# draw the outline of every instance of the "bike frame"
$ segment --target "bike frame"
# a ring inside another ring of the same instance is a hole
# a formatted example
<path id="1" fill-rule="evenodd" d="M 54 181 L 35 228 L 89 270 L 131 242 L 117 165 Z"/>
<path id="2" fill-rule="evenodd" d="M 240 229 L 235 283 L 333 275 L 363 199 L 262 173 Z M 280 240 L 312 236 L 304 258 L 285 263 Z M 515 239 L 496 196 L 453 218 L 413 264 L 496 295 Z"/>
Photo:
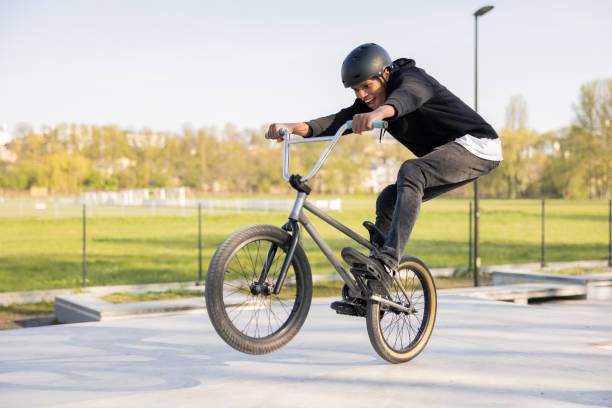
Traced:
<path id="1" fill-rule="evenodd" d="M 410 312 L 412 308 L 406 308 L 396 303 L 380 297 L 370 295 L 364 282 L 354 279 L 351 275 L 343 266 L 332 250 L 307 217 L 304 210 L 306 210 L 372 252 L 379 251 L 371 242 L 308 201 L 307 197 L 311 188 L 304 183 L 310 179 L 317 173 L 344 132 L 352 127 L 352 121 L 348 121 L 340 127 L 334 136 L 328 136 L 297 139 L 291 139 L 291 135 L 286 128 L 280 129 L 280 133 L 284 136 L 284 149 L 283 176 L 298 192 L 292 209 L 289 216 L 289 221 L 283 226 L 284 230 L 292 233 L 288 251 L 280 271 L 274 290 L 275 295 L 280 293 L 291 261 L 300 238 L 299 224 L 301 224 L 326 257 L 349 288 L 349 296 L 365 299 L 369 298 L 389 305 L 398 309 Z M 297 175 L 289 176 L 289 152 L 291 144 L 322 142 L 329 141 L 329 143 L 312 170 L 304 177 Z M 267 276 L 268 270 L 276 253 L 277 245 L 272 245 L 268 252 L 267 258 L 260 277 L 258 286 L 262 286 Z M 374 128 L 386 128 L 386 122 L 374 122 Z"/>

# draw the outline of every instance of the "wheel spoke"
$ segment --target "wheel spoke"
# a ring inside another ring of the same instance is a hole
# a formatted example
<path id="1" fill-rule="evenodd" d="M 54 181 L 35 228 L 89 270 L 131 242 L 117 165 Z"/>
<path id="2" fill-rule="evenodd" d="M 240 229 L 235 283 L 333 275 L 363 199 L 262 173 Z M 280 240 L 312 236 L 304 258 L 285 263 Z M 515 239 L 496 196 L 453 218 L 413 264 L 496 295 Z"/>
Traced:
<path id="1" fill-rule="evenodd" d="M 238 253 L 237 256 L 234 258 L 238 264 L 238 265 L 240 269 L 238 273 L 241 274 L 244 278 L 246 282 L 247 280 L 248 282 L 249 278 L 246 274 L 247 270 L 248 269 L 244 268 L 240 260 L 240 256 Z M 229 266 L 228 268 L 228 272 L 230 270 Z"/>

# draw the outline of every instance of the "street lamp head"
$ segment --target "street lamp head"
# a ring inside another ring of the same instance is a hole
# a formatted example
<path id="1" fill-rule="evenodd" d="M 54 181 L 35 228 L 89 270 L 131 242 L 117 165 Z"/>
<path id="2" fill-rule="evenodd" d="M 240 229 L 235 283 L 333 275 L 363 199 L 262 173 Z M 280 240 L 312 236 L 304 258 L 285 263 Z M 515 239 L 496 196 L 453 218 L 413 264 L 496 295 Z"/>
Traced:
<path id="1" fill-rule="evenodd" d="M 482 7 L 475 12 L 474 13 L 473 15 L 476 17 L 482 16 L 494 8 L 494 6 L 489 6 L 491 5 Z"/>

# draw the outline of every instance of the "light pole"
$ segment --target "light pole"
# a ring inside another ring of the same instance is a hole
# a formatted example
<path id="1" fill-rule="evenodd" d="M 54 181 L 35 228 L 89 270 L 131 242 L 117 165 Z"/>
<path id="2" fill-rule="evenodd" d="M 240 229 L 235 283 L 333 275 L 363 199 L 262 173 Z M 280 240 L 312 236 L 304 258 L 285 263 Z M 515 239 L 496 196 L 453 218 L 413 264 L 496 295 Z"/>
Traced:
<path id="1" fill-rule="evenodd" d="M 478 180 L 474 180 L 474 185 L 474 263 L 473 261 L 474 269 L 474 285 L 479 287 L 479 272 L 480 266 L 479 243 L 479 218 L 480 214 L 479 212 L 478 189 Z M 485 6 L 480 8 L 473 14 L 475 19 L 475 99 L 474 103 L 476 112 L 478 112 L 478 17 L 482 16 L 494 8 L 493 6 Z"/>

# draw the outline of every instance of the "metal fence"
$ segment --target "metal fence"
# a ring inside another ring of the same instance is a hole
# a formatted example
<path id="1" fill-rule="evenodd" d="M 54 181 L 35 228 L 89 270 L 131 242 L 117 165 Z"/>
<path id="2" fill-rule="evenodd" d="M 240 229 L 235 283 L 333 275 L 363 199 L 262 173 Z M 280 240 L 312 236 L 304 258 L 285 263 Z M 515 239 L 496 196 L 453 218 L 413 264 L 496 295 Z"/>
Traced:
<path id="1" fill-rule="evenodd" d="M 3 219 L 23 220 L 29 223 L 48 220 L 79 219 L 81 224 L 80 233 L 82 263 L 82 278 L 81 283 L 83 287 L 88 286 L 88 274 L 91 274 L 91 262 L 88 252 L 92 251 L 92 241 L 100 240 L 99 233 L 89 225 L 96 220 L 108 217 L 119 217 L 128 220 L 140 217 L 165 217 L 166 223 L 168 219 L 186 217 L 191 223 L 196 213 L 198 226 L 197 239 L 198 256 L 197 283 L 203 280 L 203 233 L 203 216 L 211 216 L 231 219 L 232 214 L 244 214 L 248 216 L 254 214 L 289 213 L 294 200 L 290 199 L 224 198 L 225 199 L 210 198 L 186 200 L 175 200 L 149 199 L 139 200 L 137 205 L 123 202 L 116 195 L 103 195 L 87 195 L 78 198 L 70 197 L 26 197 L 12 198 L 0 197 L 0 224 Z M 337 212 L 342 212 L 342 199 L 336 198 L 324 200 L 315 200 L 314 203 L 321 208 Z M 37 242 L 41 245 L 61 238 L 49 236 L 39 242 L 40 236 L 31 237 L 31 242 Z M 2 269 L 2 257 L 11 254 L 3 253 L 0 249 L 0 269 Z M 0 292 L 3 284 L 0 280 Z M 152 221 L 141 221 L 148 224 Z M 206 233 L 211 234 L 210 230 Z"/>
<path id="2" fill-rule="evenodd" d="M 550 234 L 547 230 L 546 226 L 547 222 L 547 215 L 550 215 L 550 211 L 547 213 L 546 199 L 541 199 L 540 206 L 540 266 L 544 268 L 547 266 L 547 233 Z M 474 248 L 476 244 L 473 230 L 474 220 L 473 202 L 469 201 L 469 211 L 468 209 L 469 219 L 468 236 L 469 236 L 467 269 L 470 271 L 474 271 L 474 266 L 473 262 L 474 258 Z M 607 261 L 608 267 L 612 267 L 612 200 L 608 200 L 607 204 L 608 208 L 608 252 Z"/>
<path id="3" fill-rule="evenodd" d="M 95 220 L 104 217 L 125 217 L 126 220 L 141 216 L 168 217 L 189 217 L 189 225 L 193 225 L 197 216 L 197 240 L 193 236 L 193 248 L 197 247 L 197 270 L 193 270 L 193 279 L 201 282 L 203 278 L 203 263 L 215 248 L 204 248 L 204 239 L 215 231 L 207 230 L 207 215 L 232 220 L 232 214 L 264 214 L 278 212 L 288 213 L 293 204 L 293 199 L 270 199 L 240 198 L 184 200 L 180 203 L 158 200 L 147 200 L 138 205 L 118 204 L 106 205 L 96 201 L 64 197 L 42 198 L 0 198 L 0 224 L 3 218 L 45 219 L 78 218 L 82 224 L 82 230 L 79 234 L 81 243 L 80 254 L 71 256 L 82 256 L 82 286 L 88 285 L 88 252 L 92 237 L 92 232 L 88 225 L 89 220 Z M 524 206 L 530 214 L 529 236 L 532 241 L 534 234 L 539 232 L 540 246 L 540 264 L 544 267 L 549 262 L 558 259 L 549 259 L 549 243 L 562 223 L 565 209 L 560 208 L 567 203 L 559 200 L 516 202 L 515 206 Z M 607 256 L 608 265 L 612 267 L 612 201 L 591 203 L 584 220 L 596 213 L 599 242 L 597 259 L 602 259 Z M 468 270 L 473 270 L 472 259 L 472 209 L 471 202 L 463 201 L 466 207 L 458 217 L 465 217 L 465 231 L 460 233 L 465 237 L 465 265 Z M 313 201 L 315 205 L 328 210 L 343 211 L 343 202 L 339 199 Z M 607 214 L 607 250 L 602 252 L 601 231 L 604 210 Z M 481 220 L 485 229 L 481 235 L 483 239 L 487 239 L 486 226 L 491 223 L 491 216 L 485 216 Z M 350 203 L 345 210 L 348 217 L 355 209 Z M 445 232 L 442 226 L 436 234 L 443 236 Z M 372 212 L 371 203 L 367 202 L 367 210 Z M 202 252 L 208 250 L 206 258 Z M 3 255 L 0 248 L 0 262 Z"/>

